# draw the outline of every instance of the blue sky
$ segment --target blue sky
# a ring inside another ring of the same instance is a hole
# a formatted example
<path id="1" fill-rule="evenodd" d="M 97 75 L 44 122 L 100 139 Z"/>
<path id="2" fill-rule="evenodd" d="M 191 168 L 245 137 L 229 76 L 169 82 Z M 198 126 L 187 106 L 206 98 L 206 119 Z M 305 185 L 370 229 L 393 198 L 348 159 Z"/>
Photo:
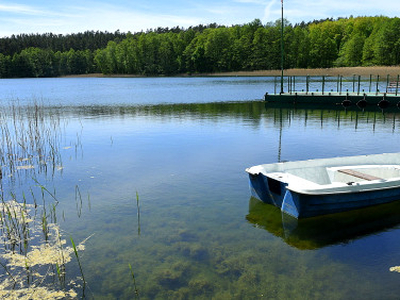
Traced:
<path id="1" fill-rule="evenodd" d="M 185 0 L 115 0 L 111 1 L 97 0 L 71 0 L 67 1 L 63 0 L 0 0 L 0 37 L 23 33 L 44 33 L 48 32 L 64 34 L 82 32 L 89 30 L 114 32 L 118 29 L 122 32 L 135 32 L 160 27 L 173 27 L 178 26 L 186 28 L 200 24 L 218 23 L 222 25 L 243 24 L 258 18 L 264 23 L 277 20 L 280 16 L 281 0 Z M 285 16 L 292 24 L 303 21 L 307 22 L 316 19 L 356 16 L 370 16 L 383 15 L 391 17 L 400 16 L 400 1 L 388 0 L 361 0 L 357 1 L 341 0 L 284 0 Z"/>

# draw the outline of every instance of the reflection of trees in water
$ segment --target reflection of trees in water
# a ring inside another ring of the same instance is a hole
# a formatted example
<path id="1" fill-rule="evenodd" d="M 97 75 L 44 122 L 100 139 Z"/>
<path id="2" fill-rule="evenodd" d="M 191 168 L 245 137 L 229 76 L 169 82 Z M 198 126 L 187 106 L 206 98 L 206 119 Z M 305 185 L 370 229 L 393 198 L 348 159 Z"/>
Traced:
<path id="1" fill-rule="evenodd" d="M 145 117 L 170 118 L 178 118 L 186 120 L 205 120 L 216 123 L 225 120 L 236 120 L 256 129 L 266 124 L 273 124 L 274 127 L 279 129 L 279 138 L 278 161 L 281 161 L 281 148 L 283 129 L 291 126 L 293 122 L 303 122 L 304 127 L 318 127 L 322 128 L 326 125 L 331 124 L 335 124 L 338 129 L 348 127 L 354 127 L 356 130 L 360 124 L 371 124 L 372 131 L 375 131 L 377 124 L 387 124 L 390 122 L 393 133 L 396 127 L 398 111 L 396 107 L 390 110 L 380 111 L 376 107 L 372 107 L 370 111 L 366 109 L 362 110 L 357 107 L 345 108 L 340 105 L 335 105 L 331 107 L 323 106 L 318 107 L 307 105 L 297 105 L 270 103 L 262 101 L 249 101 L 247 102 L 224 102 L 202 103 L 172 104 L 167 104 L 136 106 L 99 106 L 77 107 L 69 107 L 69 113 L 73 115 L 78 115 L 82 117 Z"/>
<path id="2" fill-rule="evenodd" d="M 266 121 L 271 121 L 278 126 L 289 126 L 293 120 L 303 120 L 305 126 L 316 125 L 323 127 L 326 123 L 336 123 L 339 127 L 342 125 L 349 125 L 357 127 L 360 122 L 364 122 L 374 124 L 378 122 L 393 122 L 395 127 L 397 114 L 400 112 L 397 108 L 390 110 L 381 111 L 375 107 L 370 110 L 362 110 L 357 107 L 345 109 L 340 105 L 329 107 L 315 107 L 303 105 L 282 105 L 274 103 L 267 103 L 263 101 L 250 101 L 246 102 L 223 102 L 201 103 L 173 104 L 144 105 L 128 106 L 92 106 L 70 107 L 64 109 L 63 113 L 73 116 L 88 117 L 140 117 L 153 116 L 161 118 L 202 119 L 217 122 L 224 119 L 236 119 L 244 122 L 249 125 L 259 126 Z"/>
<path id="3" fill-rule="evenodd" d="M 134 117 L 145 116 L 168 117 L 187 119 L 198 119 L 219 120 L 224 118 L 235 119 L 240 119 L 258 122 L 265 113 L 264 101 L 252 101 L 250 102 L 223 102 L 201 103 L 173 104 L 144 105 L 120 106 L 92 106 L 70 107 L 64 109 L 64 113 L 68 113 L 72 116 L 91 117 Z"/>
<path id="4" fill-rule="evenodd" d="M 371 111 L 355 108 L 346 110 L 340 105 L 328 108 L 319 108 L 293 105 L 285 106 L 258 101 L 248 101 L 246 102 L 225 102 L 147 105 L 127 106 L 84 106 L 52 107 L 41 105 L 37 103 L 27 106 L 20 106 L 16 104 L 0 108 L 0 127 L 1 131 L 0 140 L 1 144 L 0 148 L 1 168 L 3 178 L 11 177 L 13 181 L 22 172 L 29 174 L 37 174 L 41 173 L 54 175 L 55 171 L 62 169 L 62 162 L 60 152 L 63 140 L 62 135 L 66 125 L 65 120 L 71 117 L 81 119 L 85 118 L 154 117 L 163 119 L 202 120 L 218 123 L 225 120 L 235 120 L 256 129 L 267 124 L 271 124 L 280 130 L 290 127 L 294 123 L 303 123 L 305 127 L 321 127 L 334 124 L 337 128 L 346 127 L 352 127 L 356 129 L 361 124 L 371 124 L 371 130 L 375 130 L 377 124 L 391 125 L 393 132 L 397 125 L 397 110 L 383 112 L 375 110 Z M 75 147 L 80 143 L 78 138 Z"/>

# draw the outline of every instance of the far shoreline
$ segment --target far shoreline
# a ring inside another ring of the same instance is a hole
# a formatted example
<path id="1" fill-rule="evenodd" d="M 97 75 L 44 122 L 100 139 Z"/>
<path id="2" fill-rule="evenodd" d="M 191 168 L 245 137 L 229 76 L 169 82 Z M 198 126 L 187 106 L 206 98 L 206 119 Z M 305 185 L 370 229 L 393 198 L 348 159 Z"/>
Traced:
<path id="1" fill-rule="evenodd" d="M 348 67 L 332 68 L 310 69 L 290 69 L 284 70 L 284 76 L 308 76 L 306 75 L 315 76 L 343 76 L 347 77 L 355 75 L 365 77 L 372 75 L 375 76 L 385 77 L 389 74 L 391 77 L 400 75 L 400 66 L 374 66 L 372 67 Z M 258 77 L 281 76 L 281 70 L 260 70 L 258 71 L 248 71 L 226 72 L 210 73 L 180 74 L 169 76 L 149 76 L 129 74 L 110 74 L 110 75 L 99 73 L 84 74 L 61 76 L 61 78 L 135 78 L 158 77 Z"/>

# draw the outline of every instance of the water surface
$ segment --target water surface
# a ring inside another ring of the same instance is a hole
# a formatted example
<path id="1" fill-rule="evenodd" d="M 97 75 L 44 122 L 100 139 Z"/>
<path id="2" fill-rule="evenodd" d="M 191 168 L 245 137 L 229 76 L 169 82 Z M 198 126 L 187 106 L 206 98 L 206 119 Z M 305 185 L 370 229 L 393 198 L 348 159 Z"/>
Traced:
<path id="1" fill-rule="evenodd" d="M 399 143 L 399 114 L 395 111 L 345 111 L 341 109 L 317 110 L 306 108 L 271 108 L 261 101 L 271 78 L 179 78 L 109 79 L 105 78 L 67 79 L 0 80 L 2 103 L 23 106 L 36 101 L 59 117 L 59 125 L 52 128 L 59 133 L 57 144 L 62 167 L 49 174 L 37 174 L 38 180 L 50 190 L 56 191 L 58 221 L 64 235 L 80 242 L 91 235 L 80 258 L 87 283 L 85 297 L 100 299 L 135 299 L 135 288 L 128 264 L 134 272 L 137 292 L 141 299 L 251 299 L 267 298 L 288 299 L 398 298 L 400 274 L 388 271 L 390 267 L 400 265 L 400 242 L 398 220 L 371 227 L 369 219 L 353 223 L 357 232 L 331 238 L 333 228 L 321 227 L 326 231 L 316 233 L 285 221 L 284 226 L 279 212 L 250 198 L 247 176 L 243 169 L 253 165 L 281 161 L 388 152 L 397 152 Z M 11 185 L 4 177 L 2 185 L 20 195 L 34 185 L 28 177 L 23 183 Z M 71 262 L 67 267 L 67 273 L 71 278 L 80 274 L 77 262 Z"/>

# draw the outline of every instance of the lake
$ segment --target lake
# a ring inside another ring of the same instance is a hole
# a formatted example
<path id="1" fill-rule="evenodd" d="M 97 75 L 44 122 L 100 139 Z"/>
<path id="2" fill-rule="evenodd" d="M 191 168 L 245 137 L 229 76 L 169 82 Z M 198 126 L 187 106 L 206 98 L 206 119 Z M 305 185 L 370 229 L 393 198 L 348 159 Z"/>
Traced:
<path id="1" fill-rule="evenodd" d="M 398 299 L 400 292 L 400 274 L 389 269 L 400 264 L 400 211 L 397 203 L 342 215 L 297 223 L 270 206 L 251 199 L 245 167 L 281 161 L 400 151 L 400 115 L 397 111 L 325 109 L 268 107 L 262 100 L 265 92 L 273 92 L 273 78 L 194 78 L 92 78 L 8 79 L 0 80 L 2 147 L 2 241 L 0 276 L 3 289 L 20 293 L 63 292 L 65 297 L 95 299 L 341 299 Z M 27 253 L 36 249 L 40 256 L 47 256 L 54 243 L 62 261 L 36 263 Z M 6 205 L 12 198 L 30 207 L 29 218 Z M 23 263 L 19 264 L 13 253 L 21 253 Z M 9 232 L 15 227 L 15 237 Z"/>

